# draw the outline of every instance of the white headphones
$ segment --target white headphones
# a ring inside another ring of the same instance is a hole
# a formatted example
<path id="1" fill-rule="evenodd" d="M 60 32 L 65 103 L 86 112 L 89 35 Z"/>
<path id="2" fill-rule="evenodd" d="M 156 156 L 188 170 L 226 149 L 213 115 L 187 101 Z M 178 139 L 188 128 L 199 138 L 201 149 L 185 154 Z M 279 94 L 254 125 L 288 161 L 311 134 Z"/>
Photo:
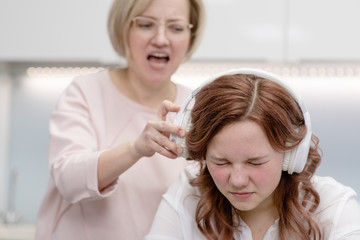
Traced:
<path id="1" fill-rule="evenodd" d="M 232 69 L 216 75 L 212 77 L 206 81 L 199 87 L 192 92 L 185 101 L 181 107 L 174 120 L 174 124 L 178 125 L 185 129 L 187 133 L 191 127 L 191 112 L 192 104 L 190 107 L 190 104 L 202 87 L 207 84 L 222 76 L 238 74 L 250 74 L 255 75 L 259 77 L 267 79 L 277 83 L 288 91 L 291 95 L 297 102 L 300 107 L 304 117 L 305 124 L 307 128 L 307 131 L 305 136 L 297 147 L 285 152 L 283 166 L 283 171 L 287 171 L 290 175 L 294 172 L 299 173 L 303 170 L 306 164 L 310 147 L 312 134 L 311 129 L 311 124 L 310 115 L 305 106 L 300 96 L 290 88 L 277 76 L 271 73 L 262 70 L 249 68 L 241 68 L 239 69 Z M 183 148 L 183 152 L 180 156 L 187 158 L 189 153 L 185 144 L 185 138 L 181 138 L 173 134 L 170 135 L 170 140 L 178 144 Z"/>

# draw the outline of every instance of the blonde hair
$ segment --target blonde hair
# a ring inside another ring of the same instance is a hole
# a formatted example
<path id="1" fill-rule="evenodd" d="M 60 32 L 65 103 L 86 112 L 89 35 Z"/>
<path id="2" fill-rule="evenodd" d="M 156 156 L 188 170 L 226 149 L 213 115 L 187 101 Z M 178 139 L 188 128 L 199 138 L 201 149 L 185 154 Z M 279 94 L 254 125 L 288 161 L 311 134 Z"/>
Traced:
<path id="1" fill-rule="evenodd" d="M 107 26 L 110 39 L 113 47 L 119 56 L 129 59 L 130 55 L 129 51 L 128 36 L 129 30 L 131 26 L 132 19 L 142 13 L 148 6 L 152 0 L 114 0 L 112 4 L 111 8 L 109 12 Z M 184 59 L 189 59 L 194 52 L 198 46 L 203 34 L 205 18 L 204 6 L 202 0 L 188 0 L 190 4 L 190 17 L 189 22 L 194 26 L 191 30 L 190 47 Z"/>

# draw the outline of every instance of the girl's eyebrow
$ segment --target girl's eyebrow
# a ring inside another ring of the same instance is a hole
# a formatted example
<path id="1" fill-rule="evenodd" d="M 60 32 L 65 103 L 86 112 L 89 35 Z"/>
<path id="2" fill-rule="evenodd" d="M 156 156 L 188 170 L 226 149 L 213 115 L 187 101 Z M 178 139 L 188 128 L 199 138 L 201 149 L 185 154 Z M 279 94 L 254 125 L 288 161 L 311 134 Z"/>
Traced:
<path id="1" fill-rule="evenodd" d="M 265 155 L 262 155 L 254 157 L 248 159 L 248 161 L 259 161 L 265 158 L 267 156 Z"/>
<path id="2" fill-rule="evenodd" d="M 214 156 L 210 154 L 206 157 L 206 159 L 210 159 L 216 161 L 227 161 L 227 159 Z"/>
<path id="3" fill-rule="evenodd" d="M 258 156 L 249 158 L 244 161 L 253 161 L 251 162 L 261 161 L 266 158 L 266 155 L 260 155 Z M 214 156 L 210 154 L 209 154 L 207 158 L 208 159 L 210 159 L 214 161 L 229 161 L 228 159 L 215 156 Z"/>
<path id="4" fill-rule="evenodd" d="M 208 158 L 210 158 L 214 160 L 226 160 L 224 158 L 220 158 L 215 156 L 209 155 Z"/>

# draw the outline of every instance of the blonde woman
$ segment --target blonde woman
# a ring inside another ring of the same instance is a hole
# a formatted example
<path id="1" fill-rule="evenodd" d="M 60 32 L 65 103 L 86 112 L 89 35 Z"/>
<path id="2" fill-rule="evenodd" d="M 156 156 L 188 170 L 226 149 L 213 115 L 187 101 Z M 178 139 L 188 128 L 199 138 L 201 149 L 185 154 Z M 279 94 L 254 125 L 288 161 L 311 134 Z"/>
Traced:
<path id="1" fill-rule="evenodd" d="M 51 176 L 47 191 L 38 215 L 36 239 L 64 239 L 68 240 L 93 239 L 142 239 L 149 229 L 162 195 L 179 174 L 186 164 L 184 159 L 174 159 L 183 150 L 168 138 L 169 134 L 183 135 L 184 131 L 171 121 L 190 90 L 182 85 L 172 82 L 171 77 L 181 63 L 190 57 L 198 44 L 202 33 L 204 9 L 201 0 L 114 0 L 108 19 L 108 28 L 112 44 L 118 54 L 127 59 L 127 66 L 108 69 L 97 73 L 76 78 L 61 96 L 50 121 L 49 165 Z"/>

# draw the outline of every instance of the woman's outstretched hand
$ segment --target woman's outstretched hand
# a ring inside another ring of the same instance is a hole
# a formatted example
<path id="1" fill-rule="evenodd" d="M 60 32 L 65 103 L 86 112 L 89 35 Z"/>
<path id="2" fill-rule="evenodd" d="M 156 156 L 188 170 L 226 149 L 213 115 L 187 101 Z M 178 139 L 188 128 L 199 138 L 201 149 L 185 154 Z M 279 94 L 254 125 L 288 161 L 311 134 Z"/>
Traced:
<path id="1" fill-rule="evenodd" d="M 182 153 L 182 148 L 178 145 L 169 139 L 170 134 L 174 134 L 180 137 L 184 137 L 186 131 L 179 126 L 178 126 L 166 121 L 166 117 L 169 112 L 177 112 L 180 110 L 180 106 L 175 104 L 168 100 L 164 100 L 161 105 L 158 111 L 155 119 L 147 123 L 145 127 L 140 136 L 136 139 L 134 143 L 135 151 L 140 155 L 147 156 L 147 157 L 151 156 L 157 152 L 166 157 L 175 159 L 178 155 Z"/>

